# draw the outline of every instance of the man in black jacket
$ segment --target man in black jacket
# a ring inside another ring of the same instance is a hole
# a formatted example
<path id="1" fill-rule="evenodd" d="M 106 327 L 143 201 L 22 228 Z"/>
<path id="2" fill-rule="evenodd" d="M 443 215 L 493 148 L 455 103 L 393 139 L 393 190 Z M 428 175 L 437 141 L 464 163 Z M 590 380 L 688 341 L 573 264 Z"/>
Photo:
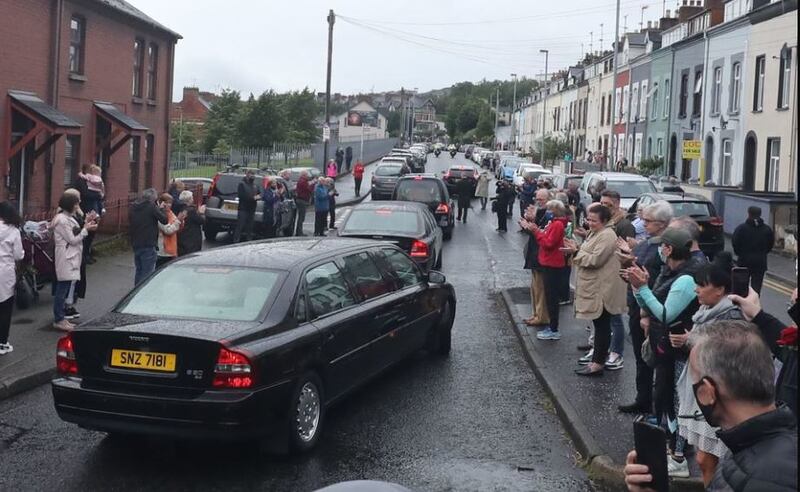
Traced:
<path id="1" fill-rule="evenodd" d="M 347 146 L 345 150 L 345 159 L 346 169 L 349 173 L 351 169 L 351 165 L 353 157 L 353 150 L 351 146 Z"/>
<path id="2" fill-rule="evenodd" d="M 756 292 L 760 294 L 765 273 L 767 269 L 767 255 L 774 247 L 774 232 L 761 218 L 762 211 L 760 207 L 752 206 L 748 208 L 748 217 L 745 222 L 735 229 L 732 239 L 733 250 L 737 257 L 737 265 L 749 268 L 751 279 L 751 285 Z"/>
<path id="3" fill-rule="evenodd" d="M 142 192 L 142 197 L 131 206 L 129 213 L 129 232 L 131 244 L 134 250 L 135 268 L 135 285 L 137 285 L 148 276 L 156 270 L 158 235 L 159 234 L 158 223 L 167 224 L 168 220 L 164 211 L 166 204 L 162 202 L 156 205 L 157 191 L 151 187 Z"/>
<path id="4" fill-rule="evenodd" d="M 234 243 L 239 243 L 245 234 L 248 240 L 252 239 L 257 201 L 261 198 L 255 183 L 255 173 L 251 170 L 247 170 L 244 179 L 239 183 L 237 191 L 238 201 L 237 222 L 233 240 Z"/>
<path id="5" fill-rule="evenodd" d="M 745 321 L 721 321 L 691 332 L 689 340 L 691 350 L 689 358 L 688 373 L 702 417 L 712 426 L 721 428 L 716 434 L 731 451 L 719 464 L 707 490 L 766 491 L 797 491 L 797 434 L 796 419 L 787 406 L 775 404 L 774 369 L 770 350 L 755 327 Z M 649 490 L 641 485 L 649 482 L 652 478 L 646 465 L 636 463 L 637 456 L 635 451 L 629 453 L 624 472 L 629 491 Z"/>

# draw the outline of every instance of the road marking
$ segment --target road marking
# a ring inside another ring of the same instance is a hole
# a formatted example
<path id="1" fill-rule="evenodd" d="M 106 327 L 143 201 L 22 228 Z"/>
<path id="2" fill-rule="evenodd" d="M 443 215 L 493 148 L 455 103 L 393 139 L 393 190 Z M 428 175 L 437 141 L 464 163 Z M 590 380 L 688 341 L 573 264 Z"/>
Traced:
<path id="1" fill-rule="evenodd" d="M 788 296 L 791 296 L 793 289 L 783 284 L 778 283 L 772 280 L 766 278 L 763 280 L 763 284 L 771 289 Z"/>

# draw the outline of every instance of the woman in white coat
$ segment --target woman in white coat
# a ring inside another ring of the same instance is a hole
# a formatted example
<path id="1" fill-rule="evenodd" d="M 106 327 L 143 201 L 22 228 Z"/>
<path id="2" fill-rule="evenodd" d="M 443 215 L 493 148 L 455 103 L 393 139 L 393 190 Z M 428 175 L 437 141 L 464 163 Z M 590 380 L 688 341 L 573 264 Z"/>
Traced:
<path id="1" fill-rule="evenodd" d="M 8 342 L 14 300 L 16 281 L 16 262 L 23 259 L 24 255 L 19 228 L 20 224 L 20 218 L 15 209 L 8 201 L 0 202 L 0 356 L 12 352 L 13 348 Z"/>
<path id="2" fill-rule="evenodd" d="M 475 192 L 474 196 L 480 199 L 481 206 L 481 210 L 485 210 L 488 201 L 489 195 L 489 187 L 490 177 L 488 172 L 482 171 L 478 178 Z"/>
<path id="3" fill-rule="evenodd" d="M 66 331 L 72 330 L 76 326 L 65 319 L 65 302 L 73 284 L 80 279 L 80 270 L 83 253 L 83 241 L 88 233 L 97 229 L 97 222 L 87 220 L 82 229 L 74 217 L 80 201 L 74 194 L 64 194 L 59 201 L 59 212 L 51 223 L 55 246 L 55 264 L 56 276 L 53 311 L 55 328 Z"/>

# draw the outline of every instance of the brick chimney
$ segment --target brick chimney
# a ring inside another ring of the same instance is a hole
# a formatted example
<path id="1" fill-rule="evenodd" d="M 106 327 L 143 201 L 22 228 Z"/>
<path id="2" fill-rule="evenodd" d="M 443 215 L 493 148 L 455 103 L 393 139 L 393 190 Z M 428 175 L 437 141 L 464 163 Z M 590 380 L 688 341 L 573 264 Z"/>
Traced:
<path id="1" fill-rule="evenodd" d="M 703 11 L 704 9 L 702 0 L 682 0 L 681 6 L 678 8 L 677 15 L 679 22 L 683 22 Z"/>

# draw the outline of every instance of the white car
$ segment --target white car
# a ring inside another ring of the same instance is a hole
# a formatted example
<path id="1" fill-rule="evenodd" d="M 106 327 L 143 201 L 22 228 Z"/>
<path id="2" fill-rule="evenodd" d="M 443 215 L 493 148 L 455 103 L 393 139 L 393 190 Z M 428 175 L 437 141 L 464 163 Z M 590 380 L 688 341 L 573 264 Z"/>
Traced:
<path id="1" fill-rule="evenodd" d="M 655 185 L 646 177 L 636 174 L 612 172 L 590 172 L 583 175 L 580 187 L 581 202 L 586 208 L 592 201 L 592 193 L 597 185 L 602 181 L 607 189 L 616 191 L 620 194 L 621 200 L 620 207 L 626 210 L 635 202 L 638 197 L 645 193 L 653 193 L 657 192 Z"/>
<path id="2" fill-rule="evenodd" d="M 532 174 L 535 180 L 542 176 L 552 176 L 552 172 L 543 168 L 543 167 L 537 164 L 522 164 L 515 170 L 512 181 L 515 186 L 523 186 L 524 178 L 527 174 Z"/>

